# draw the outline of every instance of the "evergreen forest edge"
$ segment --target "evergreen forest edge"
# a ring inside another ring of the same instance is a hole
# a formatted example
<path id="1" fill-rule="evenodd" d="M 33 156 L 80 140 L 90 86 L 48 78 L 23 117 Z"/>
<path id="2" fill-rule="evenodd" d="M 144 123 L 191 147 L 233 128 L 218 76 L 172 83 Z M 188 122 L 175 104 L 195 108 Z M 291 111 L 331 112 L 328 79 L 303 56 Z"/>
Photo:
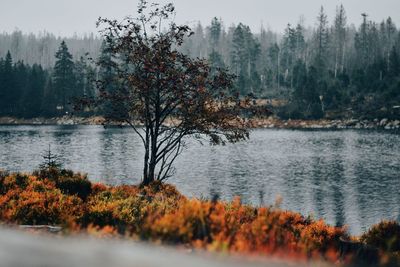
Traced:
<path id="1" fill-rule="evenodd" d="M 366 119 L 399 117 L 400 95 L 400 32 L 390 17 L 378 23 L 369 20 L 367 14 L 362 14 L 361 23 L 358 27 L 347 24 L 344 6 L 338 6 L 334 20 L 330 24 L 322 6 L 314 28 L 307 28 L 300 22 L 296 25 L 289 24 L 282 35 L 263 28 L 256 34 L 252 33 L 249 27 L 241 23 L 226 28 L 220 19 L 214 18 L 209 26 L 204 28 L 200 23 L 193 29 L 194 35 L 186 41 L 180 49 L 192 57 L 207 58 L 212 69 L 227 68 L 237 77 L 233 91 L 244 97 L 271 99 L 277 100 L 278 105 L 264 107 L 270 109 L 282 119 L 307 119 L 356 117 Z M 80 38 L 75 36 L 64 41 L 50 34 L 32 35 L 24 35 L 19 30 L 11 34 L 0 34 L 0 116 L 8 116 L 28 118 L 39 117 L 56 117 L 75 112 L 70 101 L 75 98 L 96 95 L 96 78 L 105 79 L 113 74 L 111 69 L 98 68 L 89 57 L 88 54 L 96 60 L 107 61 L 110 57 L 105 43 L 93 35 Z M 83 111 L 80 115 L 101 115 L 106 110 Z"/>

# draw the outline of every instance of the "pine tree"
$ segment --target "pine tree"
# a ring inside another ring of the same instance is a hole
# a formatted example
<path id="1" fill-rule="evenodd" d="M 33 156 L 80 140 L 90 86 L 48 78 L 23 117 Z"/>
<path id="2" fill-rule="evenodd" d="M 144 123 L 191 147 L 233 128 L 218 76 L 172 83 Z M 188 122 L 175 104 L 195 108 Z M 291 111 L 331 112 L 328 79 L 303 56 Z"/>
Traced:
<path id="1" fill-rule="evenodd" d="M 397 52 L 396 47 L 393 46 L 393 47 L 390 53 L 389 60 L 389 67 L 388 76 L 391 78 L 399 77 L 400 75 L 400 58 Z"/>
<path id="2" fill-rule="evenodd" d="M 210 41 L 211 49 L 216 50 L 217 50 L 219 43 L 221 35 L 222 29 L 222 25 L 221 21 L 214 17 L 211 23 L 210 30 L 209 28 L 210 34 Z"/>
<path id="3" fill-rule="evenodd" d="M 296 44 L 295 57 L 297 60 L 301 58 L 304 62 L 306 59 L 305 53 L 306 45 L 304 34 L 304 29 L 303 27 L 299 22 L 296 27 L 295 34 L 295 40 Z"/>
<path id="4" fill-rule="evenodd" d="M 318 72 L 320 73 L 325 71 L 327 55 L 328 52 L 329 38 L 328 24 L 327 15 L 326 15 L 323 7 L 321 6 L 320 12 L 317 18 L 317 29 L 315 37 L 316 43 L 316 47 L 315 68 L 316 66 Z"/>
<path id="5" fill-rule="evenodd" d="M 244 25 L 240 23 L 235 29 L 233 33 L 232 45 L 231 62 L 232 69 L 238 77 L 237 84 L 237 88 L 241 93 L 243 95 L 252 94 L 259 88 L 260 84 L 260 77 L 257 71 L 256 67 L 257 61 L 261 52 L 260 45 L 251 32 L 249 27 Z"/>
<path id="6" fill-rule="evenodd" d="M 99 69 L 98 74 L 99 80 L 103 81 L 104 91 L 111 94 L 118 89 L 117 72 L 115 68 L 115 64 L 113 60 L 113 53 L 111 48 L 112 44 L 111 40 L 107 40 L 102 42 L 100 55 L 98 59 L 98 63 Z M 106 101 L 101 108 L 103 113 L 107 116 L 108 114 L 112 114 L 113 110 L 111 104 Z"/>
<path id="7" fill-rule="evenodd" d="M 54 87 L 53 79 L 52 78 L 48 78 L 45 85 L 44 89 L 44 93 L 42 101 L 42 114 L 47 117 L 51 117 L 59 115 L 57 110 L 57 100 L 56 91 Z"/>
<path id="8" fill-rule="evenodd" d="M 30 82 L 30 74 L 31 70 L 29 66 L 24 64 L 24 63 L 20 61 L 15 64 L 14 68 L 15 84 L 15 88 L 17 91 L 19 95 L 17 104 L 18 108 L 18 113 L 17 111 L 16 116 L 25 116 L 25 112 L 28 108 L 29 103 L 32 101 L 42 101 L 42 99 L 41 98 L 37 99 L 33 99 L 25 96 L 29 90 Z"/>
<path id="9" fill-rule="evenodd" d="M 12 57 L 10 51 L 8 51 L 5 59 L 2 65 L 2 78 L 0 82 L 0 91 L 1 99 L 0 114 L 7 116 L 12 116 L 17 110 L 18 93 L 16 92 L 15 83 Z"/>
<path id="10" fill-rule="evenodd" d="M 191 56 L 194 58 L 203 58 L 207 56 L 208 55 L 207 50 L 207 43 L 205 40 L 204 31 L 203 27 L 200 22 L 199 22 L 194 32 L 193 39 L 193 44 L 194 44 L 191 52 Z"/>
<path id="11" fill-rule="evenodd" d="M 269 48 L 268 52 L 268 56 L 271 63 L 271 68 L 273 75 L 273 82 L 275 85 L 274 87 L 278 88 L 279 90 L 280 86 L 280 55 L 281 53 L 280 48 L 277 43 L 275 43 Z"/>
<path id="12" fill-rule="evenodd" d="M 334 75 L 336 79 L 338 71 L 339 69 L 342 74 L 344 70 L 345 59 L 345 55 L 346 33 L 346 29 L 347 19 L 345 10 L 342 4 L 338 7 L 336 11 L 336 15 L 334 23 L 334 48 L 335 58 Z"/>
<path id="13" fill-rule="evenodd" d="M 71 98 L 75 96 L 74 89 L 74 64 L 72 60 L 72 56 L 69 52 L 65 41 L 62 42 L 55 56 L 57 60 L 54 67 L 53 80 L 54 78 L 54 88 L 56 92 L 57 101 L 57 105 L 61 107 L 59 108 L 67 112 L 71 110 L 71 109 L 68 105 L 72 99 Z"/>
<path id="14" fill-rule="evenodd" d="M 369 35 L 370 25 L 367 19 L 368 15 L 364 13 L 362 14 L 363 20 L 359 32 L 356 34 L 355 39 L 355 48 L 357 53 L 357 57 L 360 59 L 359 64 L 360 62 L 360 67 L 365 70 L 368 65 L 370 62 L 369 57 L 370 59 L 370 50 Z"/>
<path id="15" fill-rule="evenodd" d="M 4 87 L 4 81 L 3 83 L 4 77 L 4 59 L 2 58 L 0 58 L 0 115 L 3 115 L 4 109 L 4 103 L 6 95 L 6 93 Z"/>
<path id="16" fill-rule="evenodd" d="M 86 67 L 86 71 L 85 75 L 86 79 L 85 79 L 84 96 L 90 97 L 94 97 L 96 94 L 96 87 L 95 82 L 97 77 L 97 73 L 95 68 L 90 65 L 87 65 Z"/>
<path id="17" fill-rule="evenodd" d="M 74 74 L 75 76 L 75 93 L 78 99 L 83 97 L 85 98 L 92 99 L 95 95 L 95 90 L 96 70 L 89 65 L 84 57 L 81 57 L 80 60 L 75 62 Z M 84 111 L 90 111 L 89 107 Z"/>
<path id="18" fill-rule="evenodd" d="M 29 76 L 29 83 L 26 91 L 23 98 L 24 108 L 24 114 L 23 112 L 24 117 L 37 117 L 42 115 L 42 105 L 41 101 L 43 98 L 44 93 L 44 89 L 46 82 L 46 74 L 40 65 L 34 64 L 31 69 Z"/>
<path id="19" fill-rule="evenodd" d="M 84 94 L 85 89 L 87 81 L 86 72 L 87 64 L 84 58 L 85 57 L 80 57 L 80 59 L 74 63 L 74 69 L 75 85 L 74 92 L 75 96 L 83 96 Z"/>
<path id="20" fill-rule="evenodd" d="M 297 38 L 301 39 L 301 36 L 297 36 L 297 34 L 296 29 L 291 27 L 291 24 L 288 24 L 283 38 L 282 51 L 282 65 L 285 71 L 284 80 L 285 81 L 287 86 L 290 86 L 290 88 L 293 88 L 293 71 L 294 63 L 296 62 L 298 41 L 301 41 Z M 289 81 L 290 79 L 290 83 L 286 83 Z"/>
<path id="21" fill-rule="evenodd" d="M 390 57 L 391 51 L 394 41 L 394 37 L 396 30 L 395 26 L 390 16 L 387 20 L 386 23 L 386 31 L 387 47 L 387 51 L 386 55 L 387 59 L 387 69 L 389 72 L 390 64 Z"/>
<path id="22" fill-rule="evenodd" d="M 225 68 L 225 64 L 221 54 L 218 52 L 220 40 L 222 29 L 222 24 L 215 16 L 212 21 L 209 30 L 211 52 L 208 57 L 212 73 L 216 72 L 218 68 Z"/>

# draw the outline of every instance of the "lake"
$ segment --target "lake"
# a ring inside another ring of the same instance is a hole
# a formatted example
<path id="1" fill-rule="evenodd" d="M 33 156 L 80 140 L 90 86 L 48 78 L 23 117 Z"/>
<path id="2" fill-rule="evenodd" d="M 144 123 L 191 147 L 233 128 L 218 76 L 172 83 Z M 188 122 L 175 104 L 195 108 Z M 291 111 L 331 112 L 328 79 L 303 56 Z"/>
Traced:
<path id="1" fill-rule="evenodd" d="M 187 140 L 187 148 L 176 161 L 176 172 L 173 179 L 167 180 L 188 196 L 210 198 L 217 195 L 222 199 L 229 200 L 236 196 L 240 196 L 244 202 L 256 205 L 270 205 L 275 203 L 277 199 L 282 199 L 281 208 L 297 211 L 315 218 L 322 218 L 332 225 L 348 225 L 351 234 L 358 234 L 383 219 L 400 219 L 400 132 L 355 130 L 345 130 L 337 131 L 256 129 L 251 132 L 251 137 L 249 141 L 223 146 L 210 146 L 206 141 L 202 144 L 194 140 Z M 52 152 L 59 155 L 65 167 L 74 170 L 88 173 L 91 181 L 113 184 L 137 184 L 141 181 L 143 152 L 139 138 L 128 128 L 104 128 L 100 126 L 0 126 L 0 168 L 12 171 L 33 171 L 43 160 L 41 156 L 51 144 Z"/>

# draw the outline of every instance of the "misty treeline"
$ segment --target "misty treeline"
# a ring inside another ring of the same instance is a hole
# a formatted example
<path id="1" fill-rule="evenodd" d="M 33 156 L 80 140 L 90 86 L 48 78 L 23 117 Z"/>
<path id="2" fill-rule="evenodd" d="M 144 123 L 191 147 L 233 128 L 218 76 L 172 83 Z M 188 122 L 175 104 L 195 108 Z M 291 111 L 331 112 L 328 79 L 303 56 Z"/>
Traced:
<path id="1" fill-rule="evenodd" d="M 5 58 L 0 58 L 0 116 L 12 116 L 29 118 L 42 116 L 46 117 L 61 116 L 73 112 L 73 100 L 81 98 L 84 96 L 94 96 L 96 92 L 95 80 L 99 72 L 88 61 L 86 57 L 82 56 L 75 62 L 66 44 L 63 40 L 55 54 L 55 62 L 53 68 L 45 69 L 39 64 L 28 65 L 21 61 L 14 62 L 11 53 L 7 52 Z"/>
<path id="2" fill-rule="evenodd" d="M 400 104 L 400 32 L 390 17 L 379 22 L 370 21 L 367 14 L 360 14 L 360 22 L 358 26 L 348 24 L 345 8 L 338 5 L 335 17 L 329 19 L 322 7 L 316 17 L 314 27 L 306 27 L 302 21 L 288 25 L 283 33 L 277 33 L 262 27 L 257 33 L 253 33 L 248 26 L 242 24 L 226 26 L 221 19 L 214 18 L 206 28 L 200 24 L 192 28 L 194 35 L 185 41 L 181 49 L 192 57 L 208 58 L 212 70 L 219 68 L 227 68 L 237 76 L 234 90 L 245 96 L 278 100 L 272 109 L 282 118 L 310 118 L 355 116 L 368 118 L 397 116 Z M 65 39 L 64 48 L 60 44 L 62 40 L 49 34 L 36 35 L 25 35 L 17 31 L 11 34 L 0 34 L 0 115 L 31 116 L 55 116 L 72 111 L 68 104 L 71 97 L 97 94 L 93 80 L 112 75 L 112 70 L 102 70 L 86 59 L 86 52 L 94 59 L 107 60 L 107 50 L 100 39 L 92 36 L 78 37 Z M 63 48 L 68 55 L 68 63 L 60 58 Z"/>
<path id="3" fill-rule="evenodd" d="M 22 61 L 26 64 L 32 65 L 35 64 L 41 65 L 45 69 L 49 69 L 53 68 L 56 61 L 55 54 L 59 48 L 61 42 L 65 41 L 72 56 L 77 59 L 88 54 L 95 58 L 99 55 L 102 41 L 99 37 L 93 34 L 89 34 L 81 36 L 75 35 L 69 38 L 64 38 L 58 37 L 51 33 L 46 32 L 42 32 L 38 34 L 24 34 L 21 30 L 16 30 L 11 33 L 0 33 L 0 58 L 5 58 L 8 51 L 11 53 L 12 57 L 15 62 Z"/>

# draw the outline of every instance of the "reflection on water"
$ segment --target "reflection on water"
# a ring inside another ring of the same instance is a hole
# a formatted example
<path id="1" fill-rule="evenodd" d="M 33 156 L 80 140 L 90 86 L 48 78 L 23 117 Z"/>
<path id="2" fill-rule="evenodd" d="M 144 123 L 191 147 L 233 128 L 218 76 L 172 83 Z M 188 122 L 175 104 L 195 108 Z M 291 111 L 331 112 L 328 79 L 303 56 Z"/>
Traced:
<path id="1" fill-rule="evenodd" d="M 400 148 L 400 137 L 398 133 L 370 131 L 301 131 L 279 130 L 254 130 L 248 142 L 220 147 L 201 145 L 193 140 L 188 140 L 188 148 L 176 162 L 177 172 L 170 182 L 176 184 L 180 191 L 189 196 L 229 199 L 236 195 L 241 196 L 243 201 L 257 205 L 261 203 L 273 204 L 277 195 L 281 195 L 283 199 L 282 208 L 299 211 L 303 214 L 325 219 L 330 223 L 336 225 L 349 225 L 350 232 L 357 234 L 382 219 L 395 219 L 400 217 Z M 141 178 L 143 153 L 140 141 L 129 128 L 104 128 L 100 126 L 0 126 L 0 168 L 16 171 L 31 171 L 41 163 L 41 154 L 51 145 L 53 153 L 60 155 L 65 167 L 88 173 L 91 180 L 112 184 L 139 183 Z"/>

